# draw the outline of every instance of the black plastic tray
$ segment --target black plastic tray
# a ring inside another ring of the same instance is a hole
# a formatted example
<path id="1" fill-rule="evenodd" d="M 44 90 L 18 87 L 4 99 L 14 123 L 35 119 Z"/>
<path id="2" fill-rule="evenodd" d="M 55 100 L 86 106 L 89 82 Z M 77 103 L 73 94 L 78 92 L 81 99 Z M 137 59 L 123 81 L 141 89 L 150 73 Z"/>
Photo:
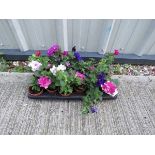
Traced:
<path id="1" fill-rule="evenodd" d="M 62 96 L 59 94 L 49 94 L 48 92 L 44 92 L 42 95 L 38 96 L 32 96 L 32 95 L 28 93 L 28 98 L 35 99 L 53 99 L 68 100 L 83 100 L 81 99 L 85 96 L 82 94 L 73 93 L 72 95 L 68 96 Z M 107 94 L 103 93 L 103 98 L 102 96 L 103 100 L 110 100 L 118 98 L 117 97 L 117 95 L 113 97 Z"/>

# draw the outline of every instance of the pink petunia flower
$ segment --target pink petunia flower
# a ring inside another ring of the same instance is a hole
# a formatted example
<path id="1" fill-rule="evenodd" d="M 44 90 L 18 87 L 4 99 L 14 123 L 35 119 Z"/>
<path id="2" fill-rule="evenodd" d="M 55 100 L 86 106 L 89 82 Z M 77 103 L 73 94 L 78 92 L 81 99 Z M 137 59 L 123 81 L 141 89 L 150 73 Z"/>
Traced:
<path id="1" fill-rule="evenodd" d="M 106 93 L 112 96 L 114 96 L 118 93 L 116 85 L 112 82 L 109 81 L 105 82 L 105 83 L 101 85 L 102 90 Z"/>
<path id="2" fill-rule="evenodd" d="M 119 50 L 115 49 L 114 51 L 114 55 L 119 55 Z"/>
<path id="3" fill-rule="evenodd" d="M 63 56 L 68 56 L 68 51 L 64 51 L 63 54 Z"/>
<path id="4" fill-rule="evenodd" d="M 81 79 L 81 80 L 85 79 L 85 75 L 79 72 L 76 72 L 75 76 Z"/>
<path id="5" fill-rule="evenodd" d="M 40 87 L 42 87 L 46 89 L 48 88 L 48 87 L 52 82 L 49 78 L 45 76 L 41 76 L 38 80 L 38 85 L 39 83 Z"/>

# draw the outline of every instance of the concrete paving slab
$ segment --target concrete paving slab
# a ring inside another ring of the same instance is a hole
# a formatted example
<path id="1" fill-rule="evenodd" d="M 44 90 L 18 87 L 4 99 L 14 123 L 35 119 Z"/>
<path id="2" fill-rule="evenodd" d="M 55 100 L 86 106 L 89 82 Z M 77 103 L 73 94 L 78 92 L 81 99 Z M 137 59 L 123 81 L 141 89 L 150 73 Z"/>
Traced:
<path id="1" fill-rule="evenodd" d="M 0 135 L 47 135 L 51 134 L 62 135 L 100 135 L 104 134 L 117 135 L 155 135 L 155 77 L 151 76 L 113 76 L 119 79 L 120 83 L 119 88 L 119 94 L 117 100 L 107 100 L 97 105 L 98 109 L 99 109 L 98 113 L 93 114 L 83 115 L 81 113 L 82 102 L 78 101 L 40 100 L 33 100 L 27 98 L 27 89 L 30 77 L 33 75 L 29 73 L 0 73 Z"/>

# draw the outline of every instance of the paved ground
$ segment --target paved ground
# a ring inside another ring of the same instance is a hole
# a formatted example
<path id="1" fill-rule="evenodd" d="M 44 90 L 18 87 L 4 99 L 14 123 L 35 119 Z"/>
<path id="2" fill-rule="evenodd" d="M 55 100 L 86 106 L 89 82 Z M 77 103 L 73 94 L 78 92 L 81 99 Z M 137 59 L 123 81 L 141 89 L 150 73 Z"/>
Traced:
<path id="1" fill-rule="evenodd" d="M 31 75 L 30 74 L 8 73 L 0 73 L 0 134 L 10 134 L 14 135 L 29 134 L 70 134 L 74 135 L 79 134 L 120 134 L 155 134 L 155 77 L 147 77 L 141 76 L 137 77 L 129 76 L 116 76 L 120 79 L 119 94 L 118 99 L 114 101 L 104 101 L 98 105 L 99 112 L 95 114 L 81 115 L 81 101 L 64 101 L 36 100 L 32 100 L 27 98 L 27 92 L 28 80 Z"/>

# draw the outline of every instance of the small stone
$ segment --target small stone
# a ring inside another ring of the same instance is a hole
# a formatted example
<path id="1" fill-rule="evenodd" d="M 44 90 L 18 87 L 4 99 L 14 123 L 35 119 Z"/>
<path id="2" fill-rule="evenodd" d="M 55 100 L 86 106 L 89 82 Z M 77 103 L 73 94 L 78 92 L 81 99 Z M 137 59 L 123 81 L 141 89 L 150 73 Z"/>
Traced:
<path id="1" fill-rule="evenodd" d="M 141 74 L 136 70 L 134 70 L 134 75 L 136 75 L 136 76 Z"/>
<path id="2" fill-rule="evenodd" d="M 144 70 L 147 71 L 148 70 L 147 67 L 144 67 Z"/>
<path id="3" fill-rule="evenodd" d="M 148 72 L 144 72 L 144 75 L 147 76 L 151 74 L 147 71 Z"/>

